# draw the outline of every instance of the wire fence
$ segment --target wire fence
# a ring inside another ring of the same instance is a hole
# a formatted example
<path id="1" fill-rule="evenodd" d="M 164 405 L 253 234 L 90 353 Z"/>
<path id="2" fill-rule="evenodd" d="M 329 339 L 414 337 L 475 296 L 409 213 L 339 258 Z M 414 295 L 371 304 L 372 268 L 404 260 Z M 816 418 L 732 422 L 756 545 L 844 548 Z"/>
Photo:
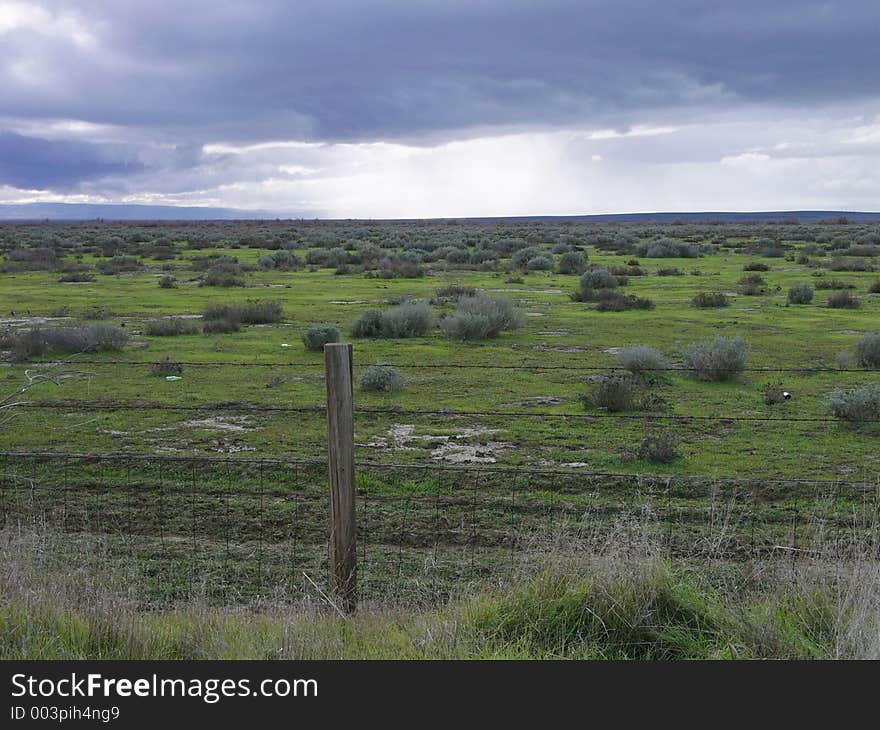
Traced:
<path id="1" fill-rule="evenodd" d="M 783 476 L 638 474 L 599 469 L 440 462 L 423 458 L 411 464 L 359 459 L 357 465 L 358 584 L 362 600 L 440 601 L 472 582 L 510 579 L 538 565 L 543 557 L 565 551 L 596 551 L 612 540 L 690 560 L 731 561 L 770 556 L 796 561 L 821 553 L 835 560 L 865 549 L 880 558 L 880 478 L 864 470 L 844 479 L 810 478 L 808 461 L 803 473 Z M 224 604 L 282 595 L 288 600 L 327 590 L 330 515 L 326 461 L 319 459 L 181 454 L 162 444 L 151 454 L 18 451 L 0 452 L 0 505 L 4 536 L 36 529 L 59 541 L 57 550 L 46 550 L 60 562 L 86 562 L 96 555 L 127 567 L 129 579 L 150 602 L 165 604 L 197 597 Z M 767 424 L 792 429 L 836 422 L 824 416 L 806 415 L 568 412 L 514 408 L 457 409 L 359 405 L 354 412 L 357 418 L 458 419 L 539 420 L 553 428 L 566 422 L 717 424 Z M 182 403 L 108 398 L 35 400 L 21 397 L 14 408 L 37 415 L 50 411 L 93 411 L 125 414 L 140 423 L 152 412 L 323 415 L 325 403 L 286 404 L 246 401 Z M 614 366 L 422 364 L 397 364 L 402 368 L 555 371 L 617 371 Z M 320 367 L 315 363 L 197 362 L 192 366 Z M 752 368 L 751 372 L 837 373 L 837 368 Z M 130 365 L 150 363 L 71 359 L 62 365 Z M 290 424 L 301 445 L 308 445 L 302 419 Z M 554 448 L 568 446 L 556 438 Z"/>
<path id="2" fill-rule="evenodd" d="M 440 601 L 471 583 L 510 579 L 559 549 L 598 550 L 610 540 L 691 560 L 735 561 L 764 555 L 799 561 L 819 550 L 838 559 L 866 546 L 879 558 L 880 499 L 876 485 L 818 484 L 795 503 L 777 504 L 739 487 L 726 493 L 716 484 L 680 478 L 578 473 L 543 470 L 359 463 L 357 488 L 358 578 L 361 600 Z M 327 590 L 329 517 L 326 465 L 323 461 L 170 456 L 0 453 L 0 497 L 4 534 L 37 528 L 64 540 L 58 560 L 69 563 L 96 549 L 115 563 L 128 566 L 128 579 L 150 602 L 164 604 L 198 598 L 224 604 L 281 596 L 289 600 Z"/>

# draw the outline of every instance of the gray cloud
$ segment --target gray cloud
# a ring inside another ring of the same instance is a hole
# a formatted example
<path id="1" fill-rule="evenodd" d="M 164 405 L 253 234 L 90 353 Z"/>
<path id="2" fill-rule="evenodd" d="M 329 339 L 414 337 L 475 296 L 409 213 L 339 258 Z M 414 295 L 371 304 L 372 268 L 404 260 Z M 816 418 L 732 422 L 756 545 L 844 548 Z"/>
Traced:
<path id="1" fill-rule="evenodd" d="M 546 0 L 540 3 L 505 0 L 468 2 L 391 0 L 367 3 L 354 0 L 332 2 L 150 3 L 96 1 L 46 3 L 57 14 L 70 13 L 96 41 L 78 44 L 62 34 L 41 35 L 37 29 L 18 30 L 5 39 L 4 111 L 149 127 L 212 139 L 305 138 L 327 140 L 361 140 L 412 137 L 489 125 L 629 124 L 655 111 L 756 103 L 816 104 L 875 97 L 880 89 L 880 6 L 872 0 L 831 3 L 814 0 L 707 2 L 703 0 L 668 0 L 664 2 Z M 44 54 L 50 77 L 35 84 L 9 73 L 9 63 L 36 53 Z"/>
<path id="2" fill-rule="evenodd" d="M 317 150 L 244 155 L 204 153 L 203 145 L 305 140 L 321 143 L 396 141 L 429 148 L 451 140 L 531 130 L 629 128 L 635 125 L 689 126 L 691 133 L 682 137 L 627 137 L 568 147 L 574 156 L 614 158 L 621 168 L 648 164 L 701 163 L 766 147 L 776 156 L 872 154 L 878 146 L 871 139 L 860 147 L 837 140 L 830 146 L 796 126 L 800 117 L 821 128 L 830 114 L 853 116 L 852 126 L 872 124 L 880 99 L 880 6 L 875 0 L 739 0 L 732 2 L 697 0 L 423 0 L 319 0 L 293 3 L 283 0 L 209 1 L 44 0 L 36 3 L 14 3 L 0 18 L 0 120 L 0 184 L 57 191 L 78 188 L 94 195 L 180 194 L 269 180 L 309 178 L 312 173 L 285 173 L 276 163 L 330 165 L 333 175 L 344 175 L 349 161 Z M 756 118 L 791 118 L 793 145 L 755 133 Z M 101 125 L 97 132 L 38 134 L 61 119 Z M 699 124 L 711 125 L 712 134 L 693 132 Z"/>
<path id="3" fill-rule="evenodd" d="M 114 174 L 128 174 L 143 171 L 143 165 L 136 160 L 120 159 L 121 150 L 75 141 L 54 141 L 0 132 L 0 183 L 26 189 L 46 189 L 67 190 L 84 181 Z"/>

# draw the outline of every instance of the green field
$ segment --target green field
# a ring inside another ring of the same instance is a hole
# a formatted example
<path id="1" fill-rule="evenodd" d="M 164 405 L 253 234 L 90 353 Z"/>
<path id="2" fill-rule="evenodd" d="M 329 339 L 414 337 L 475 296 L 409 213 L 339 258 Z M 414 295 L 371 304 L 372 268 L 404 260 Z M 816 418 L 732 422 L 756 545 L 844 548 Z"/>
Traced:
<path id="1" fill-rule="evenodd" d="M 406 299 L 429 301 L 435 324 L 424 337 L 353 340 L 356 376 L 375 362 L 393 363 L 407 382 L 399 393 L 355 392 L 360 508 L 369 524 L 363 581 L 375 597 L 402 591 L 420 601 L 448 594 L 448 587 L 499 573 L 533 533 L 617 524 L 649 511 L 670 553 L 701 562 L 721 538 L 716 557 L 736 561 L 746 553 L 808 543 L 820 533 L 860 539 L 875 524 L 880 466 L 877 423 L 844 423 L 827 413 L 830 392 L 880 381 L 878 372 L 853 360 L 858 339 L 880 328 L 880 294 L 869 292 L 877 278 L 878 226 L 847 224 L 608 225 L 519 222 L 316 223 L 280 221 L 259 223 L 5 225 L 0 230 L 5 259 L 0 277 L 0 327 L 8 344 L 24 331 L 101 323 L 124 328 L 131 338 L 121 351 L 45 352 L 21 362 L 11 345 L 3 357 L 1 397 L 21 386 L 29 374 L 74 375 L 34 386 L 3 412 L 0 451 L 148 455 L 153 461 L 131 465 L 6 457 L 2 466 L 5 515 L 61 524 L 71 535 L 124 535 L 126 550 L 140 557 L 146 594 L 161 601 L 184 597 L 200 577 L 216 588 L 214 600 L 227 601 L 229 585 L 249 596 L 290 579 L 301 587 L 300 567 L 320 576 L 326 530 L 321 469 L 306 477 L 274 465 L 256 475 L 261 460 L 322 460 L 325 448 L 323 356 L 305 349 L 300 337 L 312 325 L 334 325 L 344 333 L 367 308 L 387 309 Z M 579 275 L 523 270 L 513 256 L 532 247 L 558 264 L 564 251 L 581 251 L 591 266 L 631 271 L 619 292 L 651 299 L 654 308 L 604 313 L 592 302 L 573 301 Z M 493 339 L 463 341 L 446 338 L 438 324 L 457 307 L 437 291 L 452 284 L 508 297 L 522 313 L 523 326 Z M 618 348 L 646 344 L 662 352 L 674 367 L 639 381 L 649 403 L 618 414 L 580 402 L 617 363 Z M 250 300 L 278 301 L 284 310 L 281 322 L 242 326 L 238 332 L 157 337 L 143 333 L 150 320 L 181 315 L 199 329 L 205 306 Z M 745 372 L 725 382 L 703 382 L 681 368 L 683 348 L 718 335 L 743 337 L 751 347 Z M 661 465 L 638 457 L 643 438 L 663 433 L 677 441 L 679 457 Z M 663 258 L 639 255 L 639 247 L 660 238 L 690 245 L 699 256 Z M 241 286 L 204 286 L 206 271 L 223 256 L 231 256 Z M 832 280 L 848 289 L 819 289 L 810 304 L 787 304 L 790 286 Z M 284 248 L 300 258 L 293 270 L 266 269 L 260 258 Z M 151 374 L 151 363 L 167 356 L 183 364 L 179 381 Z M 728 292 L 729 307 L 703 309 L 690 305 L 699 292 Z M 192 473 L 178 460 L 163 473 L 162 458 L 205 457 L 222 459 Z M 742 293 L 746 264 L 766 264 L 755 293 Z M 830 308 L 827 299 L 841 290 L 852 293 L 858 308 Z M 767 384 L 778 384 L 793 397 L 769 406 L 763 396 Z M 191 553 L 173 556 L 189 539 L 200 559 L 194 574 Z M 450 554 L 424 571 L 425 550 Z M 293 520 L 292 501 L 312 506 Z M 71 271 L 88 281 L 60 282 Z M 177 280 L 169 289 L 157 285 L 167 275 Z M 282 493 L 264 503 L 262 489 Z M 127 271 L 100 273 L 115 262 Z"/>

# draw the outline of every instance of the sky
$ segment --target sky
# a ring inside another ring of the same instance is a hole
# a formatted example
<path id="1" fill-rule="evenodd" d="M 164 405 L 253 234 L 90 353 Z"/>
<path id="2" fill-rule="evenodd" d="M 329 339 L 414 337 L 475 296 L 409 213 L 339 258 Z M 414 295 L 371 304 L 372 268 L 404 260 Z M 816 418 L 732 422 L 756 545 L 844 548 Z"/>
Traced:
<path id="1" fill-rule="evenodd" d="M 880 2 L 876 0 L 348 0 L 156 0 L 0 1 L 0 203 L 55 202 L 196 205 L 264 210 L 291 217 L 366 218 L 556 215 L 661 211 L 880 210 Z"/>

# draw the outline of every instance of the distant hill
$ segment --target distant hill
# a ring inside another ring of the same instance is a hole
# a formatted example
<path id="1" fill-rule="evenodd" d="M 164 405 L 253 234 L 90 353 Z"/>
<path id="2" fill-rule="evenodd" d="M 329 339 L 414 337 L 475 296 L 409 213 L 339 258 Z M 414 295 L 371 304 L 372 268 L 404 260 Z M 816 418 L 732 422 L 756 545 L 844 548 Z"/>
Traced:
<path id="1" fill-rule="evenodd" d="M 46 220 L 71 221 L 100 219 L 111 220 L 232 220 L 292 219 L 300 216 L 262 210 L 250 210 L 227 208 L 110 204 L 31 203 L 27 204 L 0 204 L 0 220 Z M 535 221 L 618 222 L 646 223 L 697 222 L 760 222 L 794 220 L 807 223 L 844 217 L 853 222 L 880 222 L 880 212 L 826 211 L 811 211 L 807 211 L 703 212 L 658 212 L 578 215 L 549 215 L 462 217 L 439 218 L 445 220 L 498 221 L 503 220 Z"/>
<path id="2" fill-rule="evenodd" d="M 46 219 L 66 221 L 102 219 L 107 220 L 215 220 L 276 218 L 275 214 L 265 211 L 256 211 L 225 208 L 112 204 L 30 203 L 28 204 L 0 204 L 0 220 L 42 220 Z"/>

